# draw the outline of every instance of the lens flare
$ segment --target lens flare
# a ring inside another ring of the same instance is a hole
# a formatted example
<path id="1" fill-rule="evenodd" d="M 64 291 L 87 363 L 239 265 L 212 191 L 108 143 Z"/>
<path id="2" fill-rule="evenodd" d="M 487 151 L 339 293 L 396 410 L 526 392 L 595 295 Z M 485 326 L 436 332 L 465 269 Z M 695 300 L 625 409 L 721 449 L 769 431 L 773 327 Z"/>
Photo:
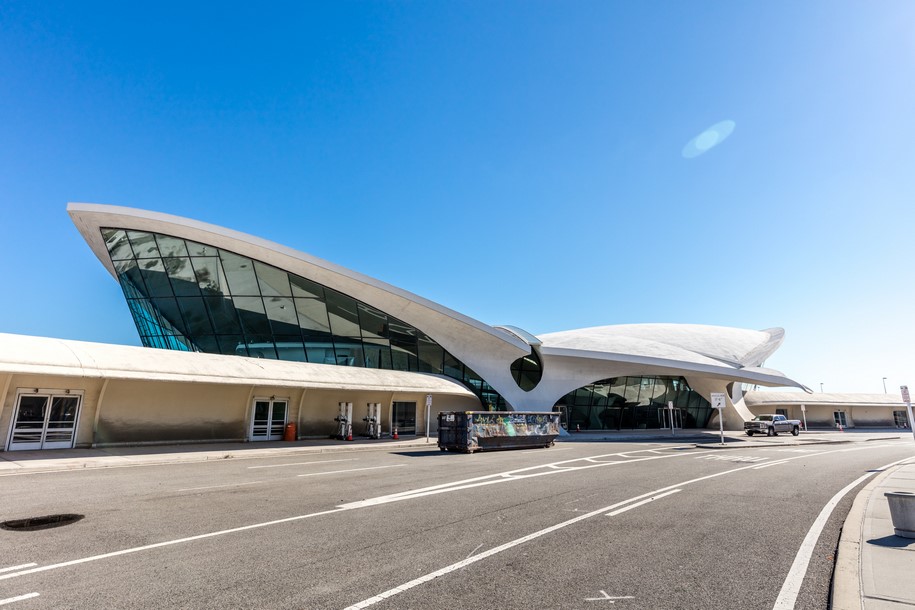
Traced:
<path id="1" fill-rule="evenodd" d="M 705 153 L 720 144 L 730 136 L 737 124 L 731 120 L 726 120 L 715 124 L 705 130 L 686 144 L 682 150 L 682 156 L 689 159 L 697 157 Z"/>

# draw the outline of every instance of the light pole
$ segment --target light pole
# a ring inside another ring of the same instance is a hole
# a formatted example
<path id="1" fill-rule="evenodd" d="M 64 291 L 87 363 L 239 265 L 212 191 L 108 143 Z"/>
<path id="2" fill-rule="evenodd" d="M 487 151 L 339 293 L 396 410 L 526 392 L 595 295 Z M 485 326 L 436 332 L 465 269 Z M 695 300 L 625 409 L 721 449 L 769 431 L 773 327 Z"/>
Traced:
<path id="1" fill-rule="evenodd" d="M 887 377 L 883 377 L 882 379 L 883 381 L 884 393 L 886 394 L 887 392 L 886 387 L 886 383 Z"/>
<path id="2" fill-rule="evenodd" d="M 823 393 L 823 383 L 821 382 L 820 381 L 821 393 Z"/>

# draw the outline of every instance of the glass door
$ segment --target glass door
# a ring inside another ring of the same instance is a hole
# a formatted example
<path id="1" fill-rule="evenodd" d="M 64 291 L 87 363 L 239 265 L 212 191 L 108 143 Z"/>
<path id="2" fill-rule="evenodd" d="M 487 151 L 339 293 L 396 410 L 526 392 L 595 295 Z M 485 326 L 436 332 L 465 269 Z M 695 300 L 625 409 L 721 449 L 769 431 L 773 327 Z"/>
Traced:
<path id="1" fill-rule="evenodd" d="M 665 407 L 666 408 L 658 408 L 658 417 L 661 429 L 670 429 L 671 425 L 671 413 L 675 430 L 676 429 L 683 429 L 682 420 L 682 412 L 680 408 L 676 408 L 671 411 L 670 409 Z"/>
<path id="2" fill-rule="evenodd" d="M 834 414 L 834 422 L 837 427 L 841 426 L 843 428 L 847 427 L 847 423 L 846 414 L 844 411 L 835 411 Z"/>
<path id="3" fill-rule="evenodd" d="M 8 446 L 8 450 L 31 450 L 69 448 L 73 447 L 78 417 L 80 398 L 79 394 L 58 394 L 46 393 L 19 394 Z"/>
<path id="4" fill-rule="evenodd" d="M 286 420 L 287 402 L 284 398 L 280 400 L 272 399 L 256 399 L 253 406 L 252 423 L 248 440 L 255 441 L 282 440 Z"/>
<path id="5" fill-rule="evenodd" d="M 416 402 L 393 402 L 393 427 L 397 428 L 400 435 L 416 435 Z"/>

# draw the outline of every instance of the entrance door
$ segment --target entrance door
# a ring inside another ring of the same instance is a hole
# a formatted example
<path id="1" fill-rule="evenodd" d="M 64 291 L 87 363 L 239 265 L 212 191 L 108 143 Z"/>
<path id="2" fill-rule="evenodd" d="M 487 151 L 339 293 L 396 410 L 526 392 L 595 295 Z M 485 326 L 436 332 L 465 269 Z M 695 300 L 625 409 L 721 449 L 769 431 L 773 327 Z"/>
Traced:
<path id="1" fill-rule="evenodd" d="M 834 414 L 834 422 L 837 427 L 842 426 L 843 428 L 847 427 L 846 413 L 843 411 L 835 411 Z"/>
<path id="2" fill-rule="evenodd" d="M 898 428 L 908 428 L 907 412 L 902 410 L 897 410 L 893 412 L 894 418 L 894 425 Z"/>
<path id="3" fill-rule="evenodd" d="M 286 399 L 255 399 L 249 440 L 254 441 L 282 440 L 284 429 L 286 423 L 287 403 Z"/>
<path id="4" fill-rule="evenodd" d="M 28 450 L 73 448 L 81 395 L 77 394 L 56 394 L 48 392 L 42 393 L 19 394 L 8 446 L 8 450 Z"/>
<path id="5" fill-rule="evenodd" d="M 394 402 L 392 412 L 392 425 L 397 428 L 399 434 L 412 435 L 416 434 L 416 402 Z"/>
<path id="6" fill-rule="evenodd" d="M 667 408 L 658 408 L 658 417 L 661 429 L 670 429 L 671 419 L 671 410 Z M 683 429 L 681 408 L 676 408 L 672 410 L 674 428 Z"/>

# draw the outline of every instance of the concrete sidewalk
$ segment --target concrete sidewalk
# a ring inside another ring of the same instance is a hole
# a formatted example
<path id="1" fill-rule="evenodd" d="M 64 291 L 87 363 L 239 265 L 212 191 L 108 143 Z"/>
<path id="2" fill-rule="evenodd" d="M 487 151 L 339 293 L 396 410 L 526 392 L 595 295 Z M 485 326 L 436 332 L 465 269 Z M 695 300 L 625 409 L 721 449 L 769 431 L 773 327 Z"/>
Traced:
<path id="1" fill-rule="evenodd" d="M 895 536 L 887 499 L 884 494 L 890 491 L 902 491 L 915 493 L 915 457 L 880 474 L 859 493 L 847 517 L 841 535 L 832 589 L 832 609 L 837 610 L 898 610 L 915 608 L 915 539 Z"/>

